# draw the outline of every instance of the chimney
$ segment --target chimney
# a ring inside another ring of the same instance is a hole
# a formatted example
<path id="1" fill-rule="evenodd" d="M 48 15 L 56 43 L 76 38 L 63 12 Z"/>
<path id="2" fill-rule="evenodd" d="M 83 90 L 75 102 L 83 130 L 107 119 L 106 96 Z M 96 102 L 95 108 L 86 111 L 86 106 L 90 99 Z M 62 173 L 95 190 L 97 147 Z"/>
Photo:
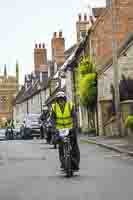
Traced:
<path id="1" fill-rule="evenodd" d="M 54 32 L 53 37 L 51 41 L 52 55 L 52 61 L 55 62 L 56 62 L 57 66 L 62 65 L 64 63 L 65 59 L 64 50 L 65 52 L 65 41 L 63 36 L 62 31 L 59 31 L 59 35 L 58 37 L 56 32 Z"/>
<path id="2" fill-rule="evenodd" d="M 34 72 L 39 72 L 37 73 L 42 72 L 47 72 L 48 70 L 47 54 L 47 50 L 46 50 L 44 42 L 42 45 L 41 42 L 38 46 L 36 43 L 34 50 Z"/>
<path id="3" fill-rule="evenodd" d="M 79 18 L 79 22 L 82 20 L 81 15 L 80 13 L 78 16 Z"/>
<path id="4" fill-rule="evenodd" d="M 53 37 L 56 38 L 57 34 L 58 33 L 54 32 Z"/>
<path id="5" fill-rule="evenodd" d="M 42 46 L 44 50 L 45 48 L 45 44 L 43 42 Z"/>
<path id="6" fill-rule="evenodd" d="M 62 38 L 62 31 L 59 32 L 59 37 Z"/>
<path id="7" fill-rule="evenodd" d="M 78 15 L 79 17 L 78 21 L 76 23 L 77 39 L 77 43 L 81 43 L 80 42 L 84 37 L 85 39 L 86 34 L 90 28 L 90 21 L 89 21 L 86 13 L 85 13 L 83 18 L 82 20 L 81 14 Z"/>
<path id="8" fill-rule="evenodd" d="M 84 14 L 84 21 L 87 21 L 87 14 Z"/>

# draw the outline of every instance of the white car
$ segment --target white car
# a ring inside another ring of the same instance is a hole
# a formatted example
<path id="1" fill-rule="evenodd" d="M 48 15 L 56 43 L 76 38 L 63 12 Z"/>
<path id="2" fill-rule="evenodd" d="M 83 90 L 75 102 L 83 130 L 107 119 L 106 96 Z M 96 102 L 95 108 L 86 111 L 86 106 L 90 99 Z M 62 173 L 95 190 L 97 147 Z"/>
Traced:
<path id="1" fill-rule="evenodd" d="M 7 129 L 0 129 L 0 140 L 5 140 L 6 138 L 5 134 L 6 130 Z"/>
<path id="2" fill-rule="evenodd" d="M 27 114 L 26 118 L 25 116 L 23 127 L 21 129 L 21 133 L 23 137 L 23 139 L 26 139 L 36 137 L 40 137 L 40 125 L 41 127 L 40 120 L 40 114 L 34 114 L 30 113 L 28 114 Z"/>

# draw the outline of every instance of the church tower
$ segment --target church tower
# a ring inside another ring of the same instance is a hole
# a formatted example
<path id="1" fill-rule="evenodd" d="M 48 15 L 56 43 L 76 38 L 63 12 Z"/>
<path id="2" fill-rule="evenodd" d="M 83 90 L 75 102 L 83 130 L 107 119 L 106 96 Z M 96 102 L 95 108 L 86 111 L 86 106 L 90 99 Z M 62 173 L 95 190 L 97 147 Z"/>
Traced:
<path id="1" fill-rule="evenodd" d="M 19 65 L 17 60 L 16 62 L 16 80 L 17 92 L 19 89 Z"/>
<path id="2" fill-rule="evenodd" d="M 7 76 L 7 68 L 5 63 L 4 70 L 4 77 L 6 80 Z"/>

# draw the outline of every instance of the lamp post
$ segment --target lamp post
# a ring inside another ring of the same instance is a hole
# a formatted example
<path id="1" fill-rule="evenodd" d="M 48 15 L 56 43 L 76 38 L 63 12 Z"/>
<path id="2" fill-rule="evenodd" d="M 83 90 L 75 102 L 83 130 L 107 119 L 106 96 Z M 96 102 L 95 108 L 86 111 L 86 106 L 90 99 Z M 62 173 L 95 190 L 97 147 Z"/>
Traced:
<path id="1" fill-rule="evenodd" d="M 42 112 L 42 97 L 41 90 L 41 86 L 39 84 L 38 89 L 39 91 L 40 89 L 39 97 L 40 95 L 40 104 L 41 114 Z"/>
<path id="2" fill-rule="evenodd" d="M 118 48 L 117 45 L 117 40 L 116 36 L 117 32 L 117 20 L 116 9 L 113 8 L 113 0 L 111 2 L 111 8 L 112 24 L 112 49 L 113 65 L 113 79 L 115 95 L 115 106 L 116 116 L 116 120 L 117 128 L 119 136 L 123 135 L 122 134 L 121 121 L 120 102 L 119 85 L 119 74 L 117 53 Z"/>
<path id="3" fill-rule="evenodd" d="M 41 110 L 41 114 L 42 112 L 42 95 L 40 90 L 40 98 Z"/>

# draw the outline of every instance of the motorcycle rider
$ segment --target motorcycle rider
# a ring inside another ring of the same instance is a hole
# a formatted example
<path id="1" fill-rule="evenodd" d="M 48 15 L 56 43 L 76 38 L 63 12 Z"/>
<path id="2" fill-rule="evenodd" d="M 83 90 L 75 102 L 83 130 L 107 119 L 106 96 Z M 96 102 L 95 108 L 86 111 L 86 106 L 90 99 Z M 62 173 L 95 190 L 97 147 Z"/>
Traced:
<path id="1" fill-rule="evenodd" d="M 13 120 L 9 119 L 8 119 L 5 125 L 6 127 L 6 137 L 7 135 L 8 129 L 11 129 L 11 134 L 13 138 L 13 131 L 14 125 Z"/>
<path id="2" fill-rule="evenodd" d="M 50 115 L 49 107 L 46 105 L 44 105 L 43 108 L 42 113 L 40 117 L 40 119 L 42 123 L 40 130 L 41 134 L 41 139 L 44 139 L 44 134 L 46 134 L 46 139 L 49 144 L 50 140 L 49 142 L 50 138 L 48 134 L 48 130 L 46 131 L 44 131 L 43 124 L 44 122 L 47 126 L 48 127 Z"/>
<path id="3" fill-rule="evenodd" d="M 66 97 L 64 92 L 63 91 L 59 91 L 56 95 L 55 102 L 52 106 L 52 110 L 51 117 L 52 123 L 53 125 L 56 129 L 57 130 L 65 128 L 69 128 L 71 129 L 72 139 L 71 143 L 73 144 L 72 147 L 72 155 L 74 159 L 75 161 L 76 159 L 76 163 L 73 163 L 73 170 L 79 170 L 80 154 L 79 148 L 78 146 L 76 130 L 77 126 L 77 119 L 76 114 L 74 110 L 74 106 L 73 106 L 72 102 L 68 102 L 67 98 Z M 59 157 L 61 164 L 61 168 L 64 169 L 64 158 L 63 145 L 61 144 L 59 144 Z"/>

